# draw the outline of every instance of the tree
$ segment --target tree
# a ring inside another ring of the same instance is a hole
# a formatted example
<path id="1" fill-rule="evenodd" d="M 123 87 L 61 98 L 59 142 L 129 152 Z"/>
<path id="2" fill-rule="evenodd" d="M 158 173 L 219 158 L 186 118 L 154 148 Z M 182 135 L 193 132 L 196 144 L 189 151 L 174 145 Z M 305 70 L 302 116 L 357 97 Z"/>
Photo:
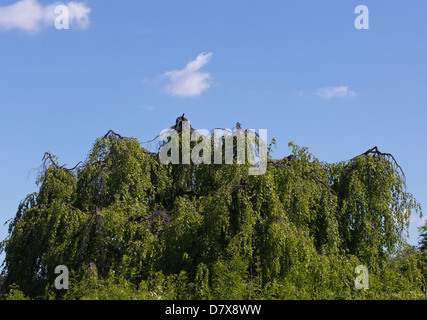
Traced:
<path id="1" fill-rule="evenodd" d="M 425 251 L 427 248 L 427 223 L 423 223 L 425 224 L 420 227 L 419 228 L 419 234 L 420 232 L 419 238 L 418 247 L 420 251 Z"/>
<path id="2" fill-rule="evenodd" d="M 271 159 L 272 143 L 268 148 L 268 167 L 264 175 L 248 175 L 250 164 L 237 164 L 237 141 L 233 142 L 233 164 L 161 164 L 158 154 L 143 148 L 137 139 L 124 137 L 110 130 L 105 136 L 96 140 L 86 160 L 69 169 L 59 165 L 56 157 L 46 152 L 37 182 L 39 189 L 21 202 L 16 215 L 9 225 L 9 235 L 2 245 L 6 255 L 3 271 L 6 287 L 16 284 L 25 295 L 33 298 L 51 296 L 66 298 L 98 297 L 192 299 L 245 299 L 270 298 L 329 299 L 390 297 L 397 287 L 417 297 L 422 294 L 418 278 L 410 276 L 390 263 L 390 257 L 403 248 L 411 211 L 421 212 L 420 206 L 406 189 L 404 173 L 392 156 L 374 148 L 348 161 L 332 164 L 321 162 L 305 149 L 291 143 L 292 156 L 277 160 Z M 361 264 L 367 265 L 374 281 L 381 284 L 367 294 L 354 289 L 354 268 Z M 67 265 L 74 284 L 67 293 L 56 292 L 53 288 L 56 265 Z M 399 274 L 403 280 L 398 284 L 393 283 L 393 277 L 386 278 L 383 271 L 389 267 L 393 275 Z M 180 117 L 172 128 L 177 129 L 182 147 L 182 122 L 186 118 Z M 97 271 L 96 281 L 88 281 L 90 267 Z M 243 138 L 249 139 L 247 129 Z M 216 142 L 211 138 L 212 150 Z M 199 142 L 191 141 L 192 148 Z M 259 145 L 260 136 L 254 136 Z"/>

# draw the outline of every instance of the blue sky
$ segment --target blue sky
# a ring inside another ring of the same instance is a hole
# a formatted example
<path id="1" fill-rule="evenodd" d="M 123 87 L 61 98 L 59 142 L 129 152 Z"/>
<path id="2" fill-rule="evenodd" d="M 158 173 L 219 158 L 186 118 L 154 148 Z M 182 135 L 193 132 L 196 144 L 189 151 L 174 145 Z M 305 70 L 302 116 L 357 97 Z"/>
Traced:
<path id="1" fill-rule="evenodd" d="M 29 193 L 36 191 L 34 183 L 36 176 L 30 169 L 39 167 L 45 150 L 58 155 L 60 163 L 72 166 L 86 157 L 94 140 L 111 129 L 125 136 L 133 136 L 142 141 L 149 140 L 168 127 L 184 112 L 195 128 L 212 129 L 216 127 L 233 128 L 238 120 L 246 128 L 267 129 L 269 139 L 274 137 L 278 143 L 273 157 L 280 158 L 289 154 L 288 141 L 307 147 L 321 161 L 336 162 L 352 158 L 375 146 L 384 152 L 392 153 L 406 173 L 408 189 L 425 207 L 427 203 L 426 137 L 427 47 L 427 2 L 423 0 L 404 1 L 280 0 L 252 1 L 196 0 L 116 1 L 87 0 L 83 2 L 65 3 L 71 9 L 69 30 L 56 30 L 52 8 L 61 3 L 48 0 L 0 0 L 0 142 L 3 152 L 0 162 L 2 182 L 0 186 L 0 239 L 8 233 L 2 222 L 14 217 L 19 202 Z M 369 30 L 355 29 L 355 7 L 362 4 L 369 8 Z M 416 245 L 420 218 L 412 217 L 409 243 Z"/>

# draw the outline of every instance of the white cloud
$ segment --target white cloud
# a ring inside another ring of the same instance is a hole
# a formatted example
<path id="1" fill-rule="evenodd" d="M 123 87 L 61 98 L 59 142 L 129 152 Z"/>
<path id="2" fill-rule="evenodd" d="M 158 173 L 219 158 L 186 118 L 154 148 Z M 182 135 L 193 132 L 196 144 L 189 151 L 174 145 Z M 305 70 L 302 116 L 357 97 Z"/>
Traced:
<path id="1" fill-rule="evenodd" d="M 197 96 L 201 94 L 210 87 L 211 74 L 202 72 L 198 71 L 206 65 L 209 61 L 213 53 L 208 53 L 202 53 L 197 56 L 195 60 L 189 62 L 184 69 L 180 70 L 175 70 L 164 73 L 165 76 L 168 77 L 170 82 L 167 87 L 168 92 L 173 93 L 171 94 L 184 97 L 187 96 Z"/>
<path id="2" fill-rule="evenodd" d="M 350 90 L 348 86 L 341 86 L 337 87 L 327 87 L 321 88 L 316 91 L 316 95 L 324 99 L 330 99 L 336 97 L 342 98 L 349 97 L 353 97 L 357 96 L 357 93 L 351 90 Z"/>
<path id="3" fill-rule="evenodd" d="M 47 27 L 54 27 L 55 19 L 60 15 L 55 13 L 55 8 L 59 5 L 65 4 L 61 2 L 56 2 L 50 5 L 42 5 L 36 0 L 21 0 L 11 5 L 0 7 L 0 29 L 7 30 L 17 29 L 29 32 L 30 33 L 36 33 Z M 87 28 L 89 25 L 89 14 L 92 10 L 81 2 L 70 2 L 66 5 L 68 9 L 70 26 L 72 26 L 83 29 Z"/>
<path id="4" fill-rule="evenodd" d="M 87 7 L 83 2 L 69 2 L 69 3 L 65 5 L 68 7 L 70 18 L 70 23 L 74 23 L 78 28 L 84 29 L 88 28 L 90 23 L 89 20 L 89 15 L 91 11 L 91 8 Z"/>

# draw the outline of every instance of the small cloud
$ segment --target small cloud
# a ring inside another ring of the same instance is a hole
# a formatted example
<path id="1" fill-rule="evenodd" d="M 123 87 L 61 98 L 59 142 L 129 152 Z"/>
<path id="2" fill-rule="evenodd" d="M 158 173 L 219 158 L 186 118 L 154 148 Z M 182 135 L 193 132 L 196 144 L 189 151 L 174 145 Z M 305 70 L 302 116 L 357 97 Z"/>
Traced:
<path id="1" fill-rule="evenodd" d="M 142 105 L 144 106 L 139 107 L 147 111 L 154 111 L 156 108 L 152 106 L 146 105 Z"/>
<path id="2" fill-rule="evenodd" d="M 320 88 L 316 91 L 316 95 L 324 99 L 329 99 L 337 97 L 342 98 L 349 97 L 353 97 L 357 96 L 357 93 L 351 90 L 350 90 L 348 86 L 341 86 L 337 87 L 328 87 Z"/>
<path id="3" fill-rule="evenodd" d="M 184 69 L 180 70 L 175 70 L 169 71 L 163 74 L 169 79 L 170 82 L 167 87 L 167 91 L 174 95 L 183 97 L 192 96 L 197 96 L 201 94 L 210 87 L 211 74 L 207 73 L 198 71 L 206 65 L 209 61 L 213 53 L 208 53 L 202 53 L 197 56 L 195 60 L 189 62 Z"/>
<path id="4" fill-rule="evenodd" d="M 64 4 L 60 2 L 56 2 L 50 5 L 42 5 L 36 0 L 21 0 L 8 6 L 0 7 L 0 29 L 7 30 L 11 30 L 16 29 L 25 31 L 31 33 L 36 33 L 47 27 L 54 27 L 55 19 L 60 15 L 55 12 L 55 8 L 60 5 Z M 92 10 L 81 2 L 69 2 L 66 6 L 68 9 L 69 24 L 81 29 L 86 29 L 89 25 L 89 14 Z"/>

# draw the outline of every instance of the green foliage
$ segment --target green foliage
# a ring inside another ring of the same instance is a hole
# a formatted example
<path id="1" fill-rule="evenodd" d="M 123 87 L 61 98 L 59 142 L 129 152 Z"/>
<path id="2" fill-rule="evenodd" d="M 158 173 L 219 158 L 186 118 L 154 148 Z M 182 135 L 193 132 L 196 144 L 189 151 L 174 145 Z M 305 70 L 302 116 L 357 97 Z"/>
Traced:
<path id="1" fill-rule="evenodd" d="M 320 162 L 308 150 L 289 143 L 294 159 L 269 160 L 267 171 L 264 175 L 252 176 L 248 174 L 249 165 L 171 165 L 161 165 L 158 154 L 148 153 L 135 138 L 124 138 L 110 131 L 105 137 L 96 140 L 85 162 L 71 171 L 56 164 L 56 157 L 51 157 L 51 165 L 45 166 L 37 182 L 39 191 L 27 196 L 19 205 L 16 216 L 9 225 L 9 237 L 2 242 L 1 248 L 6 253 L 3 288 L 10 288 L 5 297 L 19 299 L 26 297 L 48 299 L 417 299 L 423 297 L 424 280 L 419 252 L 402 255 L 411 211 L 421 211 L 418 203 L 406 190 L 400 169 L 384 155 L 367 153 L 347 161 L 334 164 Z M 70 290 L 57 291 L 53 286 L 56 275 L 53 271 L 57 265 L 66 265 L 70 271 Z M 370 273 L 370 289 L 355 290 L 355 266 L 366 265 Z"/>
<path id="2" fill-rule="evenodd" d="M 420 227 L 419 228 L 420 233 L 418 246 L 419 246 L 420 251 L 426 251 L 427 249 L 427 225 L 426 223 Z"/>
<path id="3" fill-rule="evenodd" d="M 26 296 L 25 295 L 19 288 L 16 284 L 13 284 L 9 286 L 9 290 L 7 294 L 4 296 L 5 300 L 30 300 L 30 298 Z"/>

